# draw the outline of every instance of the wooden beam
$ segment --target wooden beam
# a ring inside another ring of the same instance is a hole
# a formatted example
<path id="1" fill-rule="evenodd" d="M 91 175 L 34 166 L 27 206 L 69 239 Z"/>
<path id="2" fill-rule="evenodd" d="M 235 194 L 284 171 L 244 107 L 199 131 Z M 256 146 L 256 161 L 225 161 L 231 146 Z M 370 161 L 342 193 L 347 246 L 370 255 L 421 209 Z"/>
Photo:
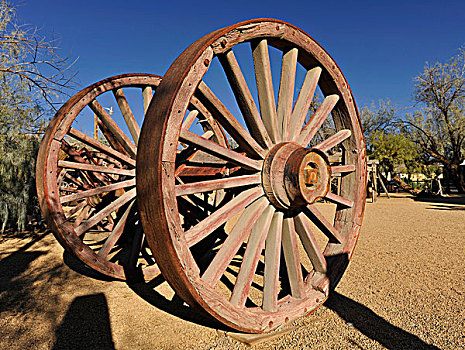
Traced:
<path id="1" fill-rule="evenodd" d="M 234 305 L 243 307 L 247 299 L 249 292 L 261 254 L 263 248 L 265 244 L 265 240 L 269 230 L 275 209 L 272 205 L 268 205 L 253 227 L 250 236 L 248 240 L 246 249 L 236 282 L 230 299 L 230 302 Z"/>
<path id="2" fill-rule="evenodd" d="M 259 102 L 262 119 L 268 134 L 273 142 L 276 143 L 280 142 L 281 138 L 279 132 L 276 107 L 271 72 L 267 40 L 266 39 L 262 39 L 257 42 L 252 42 L 252 49 L 255 71 Z"/>
<path id="3" fill-rule="evenodd" d="M 308 112 L 313 99 L 316 88 L 322 69 L 317 67 L 308 71 L 305 77 L 302 87 L 300 91 L 291 116 L 290 129 L 292 133 L 290 140 L 295 141 L 302 130 Z"/>
<path id="4" fill-rule="evenodd" d="M 222 65 L 239 107 L 243 115 L 246 124 L 251 134 L 263 148 L 269 149 L 272 145 L 272 143 L 261 118 L 260 114 L 237 61 L 232 50 L 218 57 Z"/>
<path id="5" fill-rule="evenodd" d="M 140 130 L 139 126 L 134 116 L 127 100 L 122 89 L 120 88 L 112 90 L 120 110 L 127 125 L 136 146 L 138 145 Z"/>
<path id="6" fill-rule="evenodd" d="M 269 232 L 265 242 L 265 255 L 264 260 L 265 264 L 264 275 L 264 287 L 263 292 L 262 307 L 264 311 L 276 312 L 277 308 L 277 304 L 279 291 L 279 278 L 280 262 L 282 237 L 283 213 L 278 211 L 276 211 L 273 216 Z"/>
<path id="7" fill-rule="evenodd" d="M 262 166 L 261 167 L 262 162 L 257 161 L 239 153 L 231 150 L 216 143 L 203 138 L 189 131 L 181 129 L 180 140 L 188 144 L 194 145 L 206 152 L 213 155 L 229 161 L 233 163 L 248 169 L 261 170 Z"/>

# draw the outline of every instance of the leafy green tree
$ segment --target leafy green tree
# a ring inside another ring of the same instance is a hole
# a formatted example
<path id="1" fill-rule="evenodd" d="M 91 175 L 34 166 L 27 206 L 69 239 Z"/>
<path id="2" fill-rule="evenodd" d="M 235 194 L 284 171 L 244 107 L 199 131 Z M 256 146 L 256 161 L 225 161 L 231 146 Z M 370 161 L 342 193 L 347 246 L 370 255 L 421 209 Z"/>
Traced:
<path id="1" fill-rule="evenodd" d="M 415 170 L 414 165 L 418 157 L 418 151 L 415 144 L 403 134 L 397 131 L 386 132 L 384 131 L 375 131 L 370 135 L 371 141 L 371 157 L 380 161 L 380 164 L 384 166 L 386 170 L 392 174 L 398 169 L 403 166 L 412 171 Z"/>
<path id="2" fill-rule="evenodd" d="M 20 25 L 17 20 L 15 7 L 3 0 L 0 4 L 0 226 L 2 233 L 7 225 L 14 226 L 20 231 L 24 230 L 28 219 L 38 214 L 38 208 L 35 190 L 35 164 L 39 143 L 39 137 L 47 123 L 47 114 L 54 109 L 54 103 L 69 87 L 73 76 L 69 69 L 68 60 L 62 58 L 57 54 L 58 48 L 56 40 L 48 40 L 40 34 L 35 27 Z"/>
<path id="3" fill-rule="evenodd" d="M 427 63 L 423 71 L 415 80 L 414 96 L 418 109 L 406 119 L 406 130 L 411 138 L 421 148 L 425 155 L 425 161 L 432 163 L 437 162 L 442 164 L 460 192 L 465 192 L 465 182 L 458 165 L 464 160 L 465 142 L 465 51 L 461 48 L 458 54 L 445 63 L 436 62 L 433 66 Z"/>
<path id="4" fill-rule="evenodd" d="M 410 171 L 416 171 L 419 165 L 418 162 L 419 156 L 418 147 L 400 131 L 401 124 L 396 107 L 392 105 L 390 101 L 386 101 L 380 100 L 377 106 L 373 103 L 370 107 L 365 107 L 361 109 L 361 113 L 362 125 L 366 141 L 368 156 L 373 159 L 378 159 L 382 167 L 388 172 L 392 174 L 396 172 L 401 168 L 405 168 Z"/>

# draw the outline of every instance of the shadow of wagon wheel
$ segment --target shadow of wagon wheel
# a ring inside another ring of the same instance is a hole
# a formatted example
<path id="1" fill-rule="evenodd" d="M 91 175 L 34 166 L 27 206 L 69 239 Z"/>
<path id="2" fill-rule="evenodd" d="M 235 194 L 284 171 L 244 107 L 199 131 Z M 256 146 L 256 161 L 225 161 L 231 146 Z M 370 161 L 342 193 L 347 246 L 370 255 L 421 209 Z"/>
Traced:
<path id="1" fill-rule="evenodd" d="M 147 302 L 159 309 L 184 320 L 190 322 L 213 329 L 222 330 L 227 332 L 232 331 L 232 329 L 215 320 L 200 310 L 194 309 L 188 305 L 175 293 L 171 298 L 156 290 L 156 288 L 167 282 L 161 275 L 149 281 L 141 282 L 137 277 L 135 281 L 128 280 L 127 283 L 130 289 Z"/>
<path id="2" fill-rule="evenodd" d="M 368 308 L 360 303 L 349 298 L 337 292 L 333 291 L 329 298 L 325 304 L 329 309 L 337 313 L 344 321 L 352 323 L 355 328 L 368 337 L 378 342 L 388 349 L 395 350 L 408 349 L 429 350 L 440 349 L 435 346 L 426 343 L 416 336 L 407 332 L 400 328 L 391 324 Z"/>
<path id="3" fill-rule="evenodd" d="M 100 273 L 97 271 L 91 268 L 86 265 L 81 261 L 65 250 L 63 253 L 63 262 L 72 270 L 84 276 L 103 281 L 115 281 L 116 279 L 110 277 Z"/>

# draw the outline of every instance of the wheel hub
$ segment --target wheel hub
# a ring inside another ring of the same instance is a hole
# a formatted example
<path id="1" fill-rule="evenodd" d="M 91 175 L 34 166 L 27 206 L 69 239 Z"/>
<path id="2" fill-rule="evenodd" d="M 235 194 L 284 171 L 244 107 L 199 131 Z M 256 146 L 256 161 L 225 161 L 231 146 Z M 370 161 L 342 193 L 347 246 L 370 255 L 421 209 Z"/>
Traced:
<path id="1" fill-rule="evenodd" d="M 276 207 L 282 209 L 294 208 L 300 206 L 313 203 L 320 198 L 324 197 L 329 190 L 330 185 L 331 169 L 326 155 L 322 152 L 316 149 L 311 149 L 305 148 L 295 143 L 286 142 L 278 144 L 271 149 L 265 159 L 262 172 L 262 183 L 266 194 L 271 203 Z"/>

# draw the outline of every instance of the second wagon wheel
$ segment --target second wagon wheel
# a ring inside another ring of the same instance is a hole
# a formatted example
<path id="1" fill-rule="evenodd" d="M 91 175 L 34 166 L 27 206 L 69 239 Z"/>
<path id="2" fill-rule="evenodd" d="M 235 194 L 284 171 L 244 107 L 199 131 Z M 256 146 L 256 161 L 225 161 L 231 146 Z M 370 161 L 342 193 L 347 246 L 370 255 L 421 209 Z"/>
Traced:
<path id="1" fill-rule="evenodd" d="M 105 79 L 82 90 L 65 103 L 52 120 L 42 140 L 37 162 L 37 188 L 42 211 L 59 242 L 71 253 L 91 268 L 112 278 L 125 279 L 130 274 L 142 272 L 144 278 L 149 279 L 159 274 L 159 270 L 147 245 L 140 221 L 137 205 L 135 182 L 135 170 L 137 147 L 140 132 L 139 125 L 162 78 L 156 75 L 144 74 L 124 74 Z M 191 119 L 191 124 L 197 122 L 212 138 L 225 145 L 224 137 L 219 127 L 197 112 Z"/>
<path id="2" fill-rule="evenodd" d="M 306 33 L 292 25 L 277 20 L 259 19 L 240 23 L 214 32 L 200 39 L 185 50 L 169 69 L 148 113 L 142 128 L 137 167 L 137 185 L 142 222 L 150 245 L 156 255 L 163 275 L 182 298 L 193 306 L 202 309 L 228 326 L 247 332 L 265 332 L 313 311 L 325 301 L 331 288 L 337 284 L 348 264 L 358 237 L 365 203 L 366 171 L 366 152 L 359 117 L 351 91 L 340 69 L 324 49 Z M 177 181 L 178 141 L 202 155 L 230 168 L 229 172 L 216 177 L 188 183 Z M 231 148 L 226 148 L 185 127 L 193 99 L 197 100 L 225 130 Z M 225 191 L 222 200 L 206 219 L 186 225 L 186 215 L 178 210 L 184 196 L 219 190 Z"/>

